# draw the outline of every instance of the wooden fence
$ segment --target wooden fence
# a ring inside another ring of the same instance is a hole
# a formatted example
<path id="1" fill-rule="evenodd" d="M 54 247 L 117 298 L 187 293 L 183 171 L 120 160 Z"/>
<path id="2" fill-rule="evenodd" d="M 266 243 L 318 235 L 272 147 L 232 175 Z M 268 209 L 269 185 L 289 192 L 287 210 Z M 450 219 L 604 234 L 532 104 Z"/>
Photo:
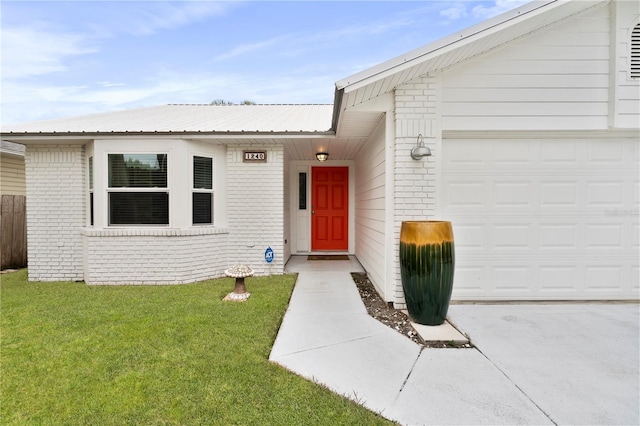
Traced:
<path id="1" fill-rule="evenodd" d="M 0 236 L 0 269 L 17 268 L 27 267 L 27 247 L 26 224 L 26 197 L 23 195 L 1 195 Z"/>

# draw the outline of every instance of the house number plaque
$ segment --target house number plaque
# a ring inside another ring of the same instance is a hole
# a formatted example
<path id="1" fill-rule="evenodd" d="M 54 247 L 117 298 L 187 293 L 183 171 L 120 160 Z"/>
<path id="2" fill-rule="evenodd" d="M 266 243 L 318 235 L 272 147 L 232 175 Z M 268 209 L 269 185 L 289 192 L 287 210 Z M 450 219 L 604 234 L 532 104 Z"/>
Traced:
<path id="1" fill-rule="evenodd" d="M 267 152 L 265 151 L 243 151 L 243 162 L 267 162 Z"/>

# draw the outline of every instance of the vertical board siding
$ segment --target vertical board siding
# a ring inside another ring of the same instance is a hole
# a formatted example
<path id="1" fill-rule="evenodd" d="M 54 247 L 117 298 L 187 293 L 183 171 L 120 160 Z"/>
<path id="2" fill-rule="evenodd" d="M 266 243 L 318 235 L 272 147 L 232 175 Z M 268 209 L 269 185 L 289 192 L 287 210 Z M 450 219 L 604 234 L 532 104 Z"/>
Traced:
<path id="1" fill-rule="evenodd" d="M 384 274 L 385 206 L 385 141 L 384 120 L 382 120 L 356 157 L 355 190 L 355 211 L 356 219 L 355 236 L 356 256 L 367 272 L 371 281 L 385 300 L 390 300 L 384 293 Z"/>
<path id="2" fill-rule="evenodd" d="M 23 195 L 2 195 L 0 205 L 0 251 L 0 269 L 17 268 L 21 268 L 27 266 L 26 218 L 26 197 Z"/>
<path id="3" fill-rule="evenodd" d="M 442 75 L 443 86 L 442 101 L 443 129 L 449 130 L 606 129 L 608 124 L 609 56 L 609 7 L 600 7 L 569 21 L 560 23 L 509 45 L 453 67 Z"/>

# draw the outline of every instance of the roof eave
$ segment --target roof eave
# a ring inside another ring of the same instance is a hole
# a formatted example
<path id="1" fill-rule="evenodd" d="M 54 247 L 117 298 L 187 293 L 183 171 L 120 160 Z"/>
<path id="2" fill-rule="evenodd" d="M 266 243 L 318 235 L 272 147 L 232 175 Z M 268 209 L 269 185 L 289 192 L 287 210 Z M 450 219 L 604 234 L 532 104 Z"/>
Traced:
<path id="1" fill-rule="evenodd" d="M 180 132 L 172 131 L 143 131 L 81 132 L 19 132 L 1 133 L 0 135 L 3 139 L 24 144 L 45 139 L 53 141 L 66 140 L 73 140 L 79 143 L 83 143 L 88 140 L 97 139 L 107 139 L 127 137 L 181 138 L 190 139 L 262 139 L 275 138 L 298 139 L 321 138 L 334 137 L 336 133 L 332 130 L 324 131 L 304 131 L 270 131 L 266 132 L 254 131 L 226 131 L 222 132 L 210 131 L 184 131 Z"/>
<path id="2" fill-rule="evenodd" d="M 344 88 L 341 89 L 336 86 L 334 97 L 332 120 L 331 130 L 334 132 L 337 132 L 338 124 L 339 119 L 342 108 L 342 102 L 344 94 Z"/>

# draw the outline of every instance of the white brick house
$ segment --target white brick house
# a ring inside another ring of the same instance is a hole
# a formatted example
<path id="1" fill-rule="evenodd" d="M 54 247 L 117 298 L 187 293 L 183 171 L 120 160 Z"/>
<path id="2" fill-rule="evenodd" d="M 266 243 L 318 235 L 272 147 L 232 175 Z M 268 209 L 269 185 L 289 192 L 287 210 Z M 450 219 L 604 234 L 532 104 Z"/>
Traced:
<path id="1" fill-rule="evenodd" d="M 190 282 L 223 275 L 223 270 L 234 262 L 248 263 L 260 274 L 282 273 L 289 256 L 317 252 L 348 253 L 357 256 L 385 300 L 404 305 L 397 257 L 399 233 L 402 220 L 436 219 L 452 220 L 456 242 L 455 300 L 540 300 L 639 299 L 640 201 L 640 5 L 633 1 L 549 1 L 532 3 L 337 82 L 334 105 L 246 105 L 238 106 L 172 105 L 4 127 L 1 138 L 26 145 L 29 252 L 29 275 L 31 280 L 83 280 L 89 284 L 164 284 Z M 433 155 L 416 161 L 409 154 L 421 134 Z M 276 253 L 272 264 L 264 261 L 268 246 Z M 320 151 L 330 154 L 326 162 L 315 160 Z"/>

